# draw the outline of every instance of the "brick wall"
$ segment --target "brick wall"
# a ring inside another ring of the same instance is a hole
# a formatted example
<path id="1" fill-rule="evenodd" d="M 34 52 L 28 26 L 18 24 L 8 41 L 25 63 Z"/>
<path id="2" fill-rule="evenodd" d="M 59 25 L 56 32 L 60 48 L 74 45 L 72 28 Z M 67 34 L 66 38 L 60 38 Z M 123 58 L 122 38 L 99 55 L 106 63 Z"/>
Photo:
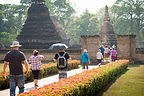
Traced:
<path id="1" fill-rule="evenodd" d="M 82 50 L 87 49 L 88 51 L 89 56 L 91 60 L 91 62 L 96 62 L 96 54 L 99 48 L 100 42 L 100 40 L 99 35 L 95 35 L 93 36 L 81 36 L 81 40 Z"/>
<path id="2" fill-rule="evenodd" d="M 59 51 L 44 49 L 39 49 L 39 53 L 42 55 L 44 55 L 46 61 L 50 61 L 54 58 L 55 54 Z M 79 49 L 75 50 L 74 49 L 72 50 L 66 50 L 66 52 L 68 52 L 72 59 L 80 59 L 81 54 L 81 50 L 77 50 Z M 25 53 L 27 60 L 32 54 L 33 50 L 31 49 L 20 49 L 23 53 L 24 51 L 24 55 Z M 4 50 L 0 50 L 0 61 L 4 59 L 4 57 L 9 50 L 10 52 L 10 49 L 2 49 Z"/>
<path id="3" fill-rule="evenodd" d="M 144 63 L 144 48 L 136 48 L 136 54 L 135 58 L 136 56 L 136 61 L 143 61 Z"/>
<path id="4" fill-rule="evenodd" d="M 134 59 L 135 57 L 136 42 L 136 38 L 135 40 L 136 36 L 134 35 L 118 35 L 117 38 L 117 55 L 118 59 Z"/>

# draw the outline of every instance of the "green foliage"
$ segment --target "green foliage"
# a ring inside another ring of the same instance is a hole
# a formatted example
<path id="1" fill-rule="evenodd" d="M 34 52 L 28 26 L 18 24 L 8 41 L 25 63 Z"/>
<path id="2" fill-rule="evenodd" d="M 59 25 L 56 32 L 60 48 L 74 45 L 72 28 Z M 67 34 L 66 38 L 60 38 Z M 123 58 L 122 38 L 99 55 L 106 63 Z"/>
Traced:
<path id="1" fill-rule="evenodd" d="M 104 8 L 101 8 L 96 14 L 92 14 L 87 11 L 87 10 L 80 16 L 74 16 L 75 11 L 68 1 L 66 0 L 45 0 L 46 6 L 49 8 L 50 14 L 56 16 L 58 20 L 62 23 L 64 31 L 67 35 L 70 41 L 70 44 L 76 44 L 80 42 L 80 36 L 83 35 L 96 35 L 100 32 L 101 26 L 103 22 L 104 10 Z M 136 34 L 139 41 L 144 41 L 144 10 L 144 1 L 142 0 L 116 0 L 116 3 L 110 8 L 109 6 L 109 12 L 110 18 L 116 34 L 121 35 Z M 31 3 L 31 0 L 21 0 L 20 5 L 16 5 L 4 4 L 5 5 L 0 4 L 0 31 L 0 42 L 4 44 L 4 45 L 8 45 L 14 40 L 15 40 L 21 29 L 27 16 L 27 11 Z"/>
<path id="2" fill-rule="evenodd" d="M 27 8 L 22 5 L 17 5 L 3 4 L 5 5 L 0 4 L 1 11 L 0 12 L 0 35 L 1 39 L 0 37 L 0 42 L 5 45 L 9 45 L 12 41 L 16 39 L 17 36 L 20 32 L 21 27 L 22 29 L 22 25 L 25 19 L 24 17 L 23 19 L 25 12 L 25 10 L 23 9 Z"/>
<path id="3" fill-rule="evenodd" d="M 71 18 L 72 14 L 74 14 L 75 11 L 69 3 L 65 0 L 53 0 L 55 1 L 51 0 L 46 0 L 46 4 L 49 9 L 51 14 L 57 17 L 58 20 L 60 20 L 63 26 L 63 28 L 65 28 L 67 24 L 66 21 L 67 21 Z"/>
<path id="4" fill-rule="evenodd" d="M 43 64 L 43 66 L 40 71 L 39 78 L 43 78 L 49 76 L 49 75 L 53 75 L 57 73 L 58 73 L 57 64 L 55 63 L 49 63 L 47 64 Z M 7 77 L 5 80 L 4 75 L 1 71 L 0 73 L 0 90 L 4 89 L 9 88 L 9 72 L 5 73 L 8 75 L 6 75 Z M 68 66 L 68 70 L 75 69 L 75 68 L 79 68 L 80 62 L 79 60 L 71 60 L 73 61 L 69 63 Z M 28 82 L 32 81 L 33 79 L 32 71 L 30 69 L 27 74 L 25 76 L 25 81 Z M 1 65 L 0 67 L 1 69 Z"/>
<path id="5" fill-rule="evenodd" d="M 115 31 L 118 34 L 137 34 L 137 39 L 140 41 L 144 41 L 144 26 L 143 28 L 144 24 L 144 10 L 143 12 L 144 8 L 144 1 L 142 0 L 117 0 L 115 4 L 112 6 L 111 11 L 111 12 L 113 16 L 112 18 Z"/>
<path id="6" fill-rule="evenodd" d="M 80 17 L 76 17 L 72 19 L 74 21 L 68 26 L 67 35 L 70 40 L 71 45 L 72 44 L 76 44 L 79 43 L 81 35 L 97 35 L 99 31 L 99 24 L 98 24 L 99 22 L 97 16 L 97 15 L 89 13 L 87 9 Z"/>

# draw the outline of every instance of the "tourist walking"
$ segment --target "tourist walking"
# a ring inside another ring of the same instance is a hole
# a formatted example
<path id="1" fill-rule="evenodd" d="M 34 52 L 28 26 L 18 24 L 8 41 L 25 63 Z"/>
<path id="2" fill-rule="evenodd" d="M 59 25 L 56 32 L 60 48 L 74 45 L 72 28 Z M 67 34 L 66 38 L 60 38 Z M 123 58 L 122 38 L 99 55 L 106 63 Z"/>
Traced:
<path id="1" fill-rule="evenodd" d="M 9 77 L 10 81 L 10 96 L 15 96 L 15 92 L 16 86 L 17 85 L 19 89 L 19 94 L 24 92 L 24 86 L 25 80 L 23 70 L 22 62 L 23 60 L 26 68 L 26 74 L 28 71 L 28 63 L 26 58 L 23 52 L 19 51 L 19 47 L 21 47 L 21 44 L 20 46 L 18 41 L 13 41 L 12 45 L 9 46 L 13 49 L 9 52 L 8 52 L 4 58 L 4 63 L 3 72 L 5 75 L 6 77 L 6 69 L 7 65 L 9 65 L 9 69 L 10 73 Z"/>
<path id="2" fill-rule="evenodd" d="M 89 57 L 86 49 L 84 49 L 82 56 L 81 54 L 81 59 L 83 67 L 82 66 L 82 71 L 85 71 L 85 65 L 88 71 L 88 64 L 90 64 L 90 58 Z"/>
<path id="3" fill-rule="evenodd" d="M 98 49 L 100 49 L 103 56 L 104 58 L 104 54 L 105 48 L 104 50 L 103 46 L 99 46 L 101 47 Z"/>
<path id="4" fill-rule="evenodd" d="M 36 50 L 33 51 L 33 57 L 32 55 L 29 59 L 29 63 L 31 64 L 31 68 L 34 79 L 34 85 L 36 89 L 38 86 L 38 79 L 40 71 L 41 67 L 42 69 L 42 65 L 41 60 L 45 57 L 43 55 L 39 55 L 39 52 Z"/>
<path id="5" fill-rule="evenodd" d="M 109 56 L 109 49 L 106 45 L 105 49 L 104 54 L 105 52 L 105 56 L 103 57 L 108 58 Z"/>
<path id="6" fill-rule="evenodd" d="M 70 60 L 71 59 L 68 53 L 63 50 L 65 49 L 58 49 L 59 52 L 56 54 L 55 55 L 54 59 L 52 60 L 57 61 L 57 67 L 59 71 L 59 80 L 66 78 L 67 78 L 68 62 L 68 60 Z"/>
<path id="7" fill-rule="evenodd" d="M 112 54 L 111 55 L 112 61 L 113 63 L 116 59 L 116 55 L 117 53 L 114 47 L 111 52 Z"/>
<path id="8" fill-rule="evenodd" d="M 108 52 L 109 56 L 109 61 L 111 64 L 112 58 L 111 59 L 112 54 L 112 48 L 109 48 L 109 54 Z"/>
<path id="9" fill-rule="evenodd" d="M 102 62 L 103 56 L 100 49 L 99 49 L 96 55 L 98 63 L 99 68 Z"/>

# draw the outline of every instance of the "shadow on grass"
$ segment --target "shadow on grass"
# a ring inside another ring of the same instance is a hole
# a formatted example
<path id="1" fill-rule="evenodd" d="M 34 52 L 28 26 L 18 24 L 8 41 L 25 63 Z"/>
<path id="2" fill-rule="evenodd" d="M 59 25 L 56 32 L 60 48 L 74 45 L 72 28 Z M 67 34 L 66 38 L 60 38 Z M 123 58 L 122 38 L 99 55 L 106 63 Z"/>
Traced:
<path id="1" fill-rule="evenodd" d="M 127 66 L 130 67 L 139 67 L 140 65 L 144 65 L 144 62 L 136 62 L 133 64 L 131 63 Z"/>
<path id="2" fill-rule="evenodd" d="M 122 75 L 126 73 L 129 69 L 124 69 L 126 70 L 117 75 L 117 77 L 116 77 L 111 81 L 109 82 L 107 86 L 106 86 L 100 91 L 94 95 L 92 96 L 102 96 L 104 92 L 106 92 L 113 83 L 115 83 L 116 80 Z"/>

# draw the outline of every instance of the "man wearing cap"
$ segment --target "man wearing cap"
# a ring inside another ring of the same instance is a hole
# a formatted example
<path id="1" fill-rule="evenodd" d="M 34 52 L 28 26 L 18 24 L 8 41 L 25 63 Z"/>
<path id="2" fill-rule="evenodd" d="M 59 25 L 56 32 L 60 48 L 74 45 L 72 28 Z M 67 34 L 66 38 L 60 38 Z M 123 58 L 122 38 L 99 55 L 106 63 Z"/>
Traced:
<path id="1" fill-rule="evenodd" d="M 7 53 L 4 59 L 4 63 L 3 72 L 5 75 L 7 65 L 9 64 L 9 68 L 10 74 L 9 76 L 10 80 L 10 96 L 15 96 L 15 92 L 16 86 L 17 85 L 19 89 L 19 94 L 24 92 L 24 80 L 25 82 L 23 71 L 22 61 L 24 61 L 25 66 L 26 68 L 26 72 L 28 72 L 28 63 L 26 58 L 24 54 L 24 52 L 23 54 L 20 50 L 19 52 L 19 47 L 21 47 L 21 44 L 20 46 L 18 41 L 13 41 L 13 44 L 9 46 L 13 49 L 11 51 Z M 5 76 L 6 78 L 6 75 Z"/>

